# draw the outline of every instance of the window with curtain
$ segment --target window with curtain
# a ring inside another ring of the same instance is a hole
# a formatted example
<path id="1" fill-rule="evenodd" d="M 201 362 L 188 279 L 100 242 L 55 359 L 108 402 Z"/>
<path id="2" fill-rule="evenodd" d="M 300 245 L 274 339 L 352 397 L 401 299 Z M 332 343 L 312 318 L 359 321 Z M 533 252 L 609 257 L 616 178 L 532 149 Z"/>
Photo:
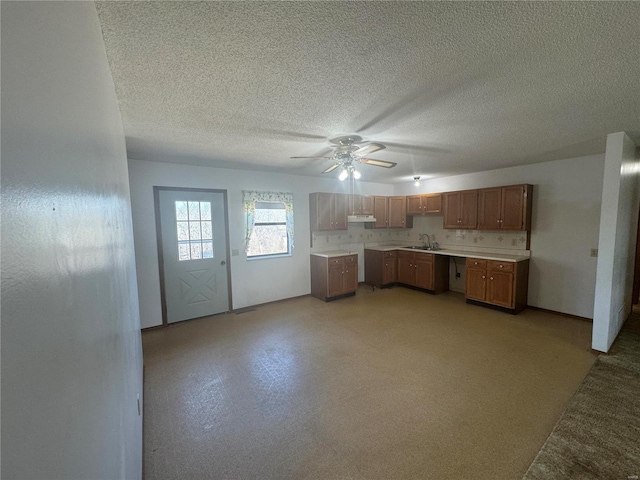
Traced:
<path id="1" fill-rule="evenodd" d="M 246 233 L 245 248 L 248 258 L 253 258 L 288 255 L 292 254 L 293 244 L 293 194 L 284 192 L 243 191 L 243 198 L 246 226 Z"/>

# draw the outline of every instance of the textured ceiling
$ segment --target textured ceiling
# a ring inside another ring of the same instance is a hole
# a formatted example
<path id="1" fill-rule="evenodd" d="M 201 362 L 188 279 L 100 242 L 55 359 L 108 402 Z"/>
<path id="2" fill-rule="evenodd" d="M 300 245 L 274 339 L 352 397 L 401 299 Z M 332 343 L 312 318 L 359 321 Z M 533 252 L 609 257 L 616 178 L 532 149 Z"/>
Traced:
<path id="1" fill-rule="evenodd" d="M 418 174 L 427 177 L 465 173 L 604 152 L 607 134 L 625 130 L 640 144 L 640 2 L 223 2 L 106 2 L 96 3 L 122 114 L 129 158 L 316 175 L 333 163 L 329 160 L 289 159 L 293 157 L 329 153 L 329 139 L 348 133 L 388 145 L 370 157 L 399 163 L 393 170 L 362 165 L 363 180 L 396 183 Z"/>

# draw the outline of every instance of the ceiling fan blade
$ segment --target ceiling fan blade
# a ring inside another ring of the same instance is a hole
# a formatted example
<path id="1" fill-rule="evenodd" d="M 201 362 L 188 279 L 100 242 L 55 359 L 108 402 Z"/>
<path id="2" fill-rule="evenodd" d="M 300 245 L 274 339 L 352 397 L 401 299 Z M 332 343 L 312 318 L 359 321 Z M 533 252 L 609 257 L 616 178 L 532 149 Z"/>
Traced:
<path id="1" fill-rule="evenodd" d="M 356 155 L 357 156 L 369 154 L 386 148 L 386 146 L 378 143 L 371 143 L 367 145 L 365 145 L 352 152 L 352 155 Z"/>
<path id="2" fill-rule="evenodd" d="M 328 168 L 324 171 L 321 173 L 329 173 L 331 172 L 339 166 L 342 164 L 339 162 L 338 162 Z"/>
<path id="3" fill-rule="evenodd" d="M 333 157 L 319 156 L 294 156 L 289 158 L 294 159 L 311 158 L 323 158 L 330 159 Z"/>
<path id="4" fill-rule="evenodd" d="M 359 158 L 358 160 L 360 163 L 375 166 L 389 168 L 391 168 L 397 165 L 397 163 L 374 159 L 368 158 Z"/>

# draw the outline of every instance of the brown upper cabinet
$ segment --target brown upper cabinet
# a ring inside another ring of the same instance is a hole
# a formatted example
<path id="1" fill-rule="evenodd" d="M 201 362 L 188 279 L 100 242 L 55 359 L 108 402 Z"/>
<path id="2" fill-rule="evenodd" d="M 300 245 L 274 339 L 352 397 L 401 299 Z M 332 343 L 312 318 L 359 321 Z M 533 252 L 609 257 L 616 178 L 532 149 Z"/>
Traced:
<path id="1" fill-rule="evenodd" d="M 442 213 L 442 194 L 438 193 L 428 194 L 407 196 L 407 215 L 414 215 L 437 214 Z"/>
<path id="2" fill-rule="evenodd" d="M 372 226 L 375 228 L 387 228 L 388 224 L 388 204 L 387 197 L 381 196 L 374 196 L 374 216 L 376 220 Z M 367 225 L 364 227 L 367 228 Z"/>
<path id="3" fill-rule="evenodd" d="M 391 197 L 381 196 L 374 196 L 374 203 L 373 214 L 376 220 L 374 223 L 369 223 L 365 224 L 365 228 L 412 228 L 413 224 L 412 217 L 407 217 L 406 206 L 406 197 L 402 196 Z"/>
<path id="4" fill-rule="evenodd" d="M 532 185 L 514 185 L 512 186 L 500 187 L 483 189 L 479 190 L 478 201 L 478 229 L 493 230 L 499 229 L 508 230 L 523 230 L 530 231 L 531 227 Z"/>
<path id="5" fill-rule="evenodd" d="M 349 213 L 356 215 L 374 215 L 374 197 L 366 195 L 350 195 L 350 209 Z"/>
<path id="6" fill-rule="evenodd" d="M 442 194 L 443 198 L 444 216 L 444 229 L 473 229 L 477 228 L 478 194 L 478 190 L 469 190 L 467 191 L 449 192 Z"/>
<path id="7" fill-rule="evenodd" d="M 413 224 L 413 220 L 412 217 L 407 217 L 406 202 L 406 196 L 395 196 L 391 197 L 388 197 L 388 228 L 412 228 Z"/>
<path id="8" fill-rule="evenodd" d="M 309 198 L 310 200 L 310 223 L 312 231 L 347 230 L 348 200 L 348 195 L 344 194 L 322 193 L 312 193 Z"/>

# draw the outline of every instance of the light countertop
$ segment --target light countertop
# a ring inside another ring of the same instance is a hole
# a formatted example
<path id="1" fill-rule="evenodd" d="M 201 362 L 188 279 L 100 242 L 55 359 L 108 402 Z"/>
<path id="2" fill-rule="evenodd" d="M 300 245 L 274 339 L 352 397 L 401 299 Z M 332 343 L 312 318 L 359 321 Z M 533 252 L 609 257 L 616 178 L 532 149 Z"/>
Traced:
<path id="1" fill-rule="evenodd" d="M 357 255 L 357 253 L 343 250 L 336 250 L 332 251 L 328 251 L 311 253 L 311 255 L 327 258 L 337 257 L 351 255 Z"/>
<path id="2" fill-rule="evenodd" d="M 518 262 L 527 260 L 531 257 L 527 255 L 518 255 L 502 253 L 495 251 L 484 251 L 480 252 L 476 251 L 460 250 L 445 248 L 435 251 L 417 249 L 405 248 L 395 245 L 383 245 L 381 246 L 374 246 L 366 247 L 365 250 L 386 251 L 391 251 L 395 250 L 432 253 L 436 255 L 441 255 L 459 257 L 467 257 L 506 262 Z"/>

